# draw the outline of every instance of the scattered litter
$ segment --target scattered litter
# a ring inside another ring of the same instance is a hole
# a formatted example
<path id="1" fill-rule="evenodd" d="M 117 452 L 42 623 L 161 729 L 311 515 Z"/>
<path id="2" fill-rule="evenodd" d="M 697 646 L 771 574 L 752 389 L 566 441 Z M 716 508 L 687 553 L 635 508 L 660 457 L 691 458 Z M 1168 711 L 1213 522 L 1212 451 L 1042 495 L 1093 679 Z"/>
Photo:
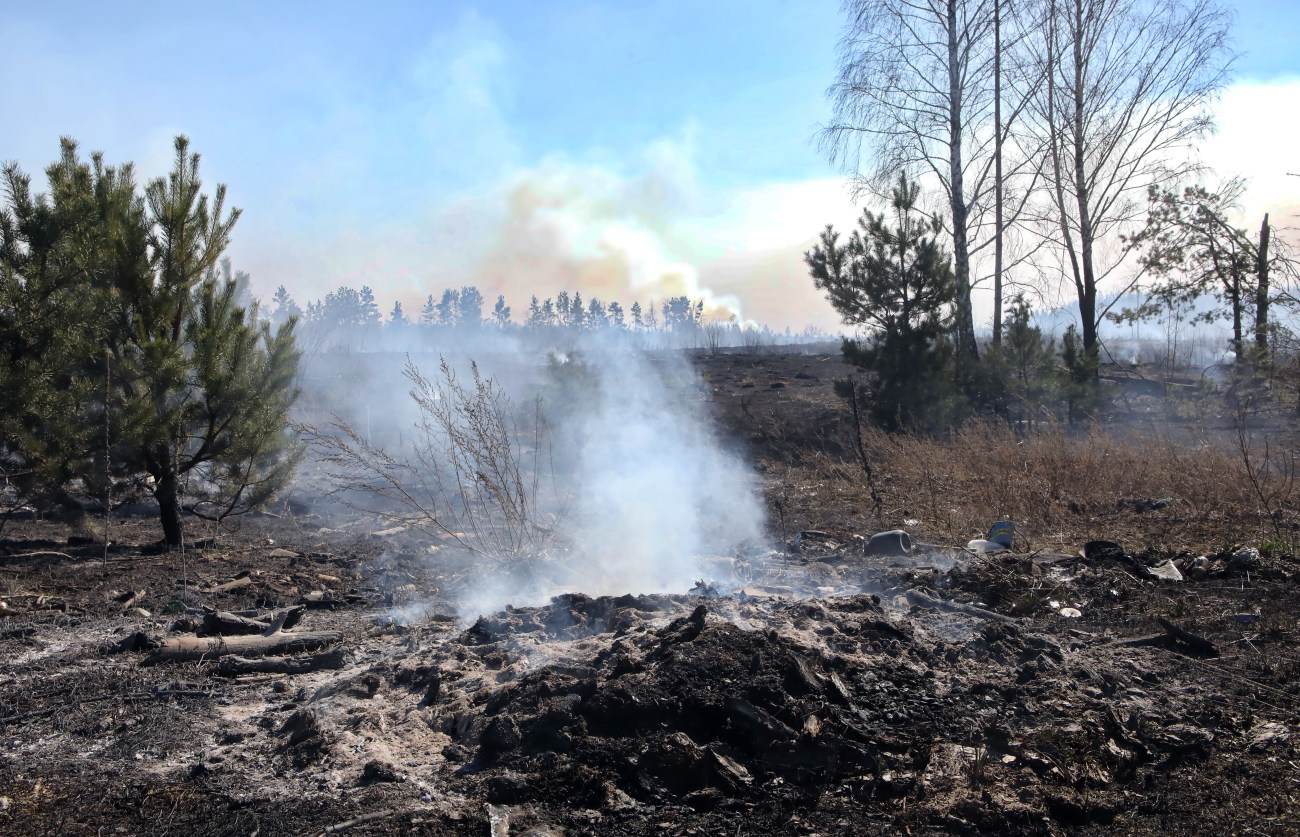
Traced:
<path id="1" fill-rule="evenodd" d="M 1001 544 L 985 539 L 978 539 L 968 542 L 966 549 L 979 555 L 1004 551 L 1007 548 Z"/>
<path id="2" fill-rule="evenodd" d="M 1241 570 L 1244 569 L 1255 569 L 1261 562 L 1261 556 L 1258 549 L 1251 547 L 1243 547 L 1233 552 L 1229 559 L 1229 566 L 1233 569 Z"/>
<path id="3" fill-rule="evenodd" d="M 1076 608 L 1070 607 L 1063 607 L 1057 611 L 1060 616 L 1066 618 L 1082 618 L 1082 612 Z"/>
<path id="4" fill-rule="evenodd" d="M 1153 577 L 1163 580 L 1175 582 L 1180 582 L 1184 580 L 1183 574 L 1179 570 L 1170 560 L 1166 560 L 1152 567 L 1147 567 L 1147 572 Z"/>
<path id="5" fill-rule="evenodd" d="M 1237 613 L 1230 616 L 1232 620 L 1240 624 L 1252 624 L 1260 619 L 1260 615 L 1256 613 Z"/>
<path id="6" fill-rule="evenodd" d="M 867 553 L 876 556 L 897 556 L 910 554 L 912 547 L 911 537 L 903 530 L 890 530 L 873 535 L 867 545 Z"/>
<path id="7" fill-rule="evenodd" d="M 1014 521 L 996 521 L 990 529 L 987 540 L 994 543 L 1009 549 L 1013 545 L 1015 529 Z"/>

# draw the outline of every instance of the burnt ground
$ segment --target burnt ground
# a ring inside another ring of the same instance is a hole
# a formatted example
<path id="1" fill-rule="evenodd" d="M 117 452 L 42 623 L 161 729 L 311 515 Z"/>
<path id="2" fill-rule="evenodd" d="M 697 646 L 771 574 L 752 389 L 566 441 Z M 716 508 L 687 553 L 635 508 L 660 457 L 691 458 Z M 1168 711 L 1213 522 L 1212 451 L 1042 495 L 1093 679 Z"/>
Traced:
<path id="1" fill-rule="evenodd" d="M 1297 558 L 1275 548 L 1261 556 L 1217 541 L 1183 555 L 1102 541 L 1180 510 L 1131 507 L 1131 520 L 1079 521 L 1068 544 L 978 556 L 940 544 L 895 557 L 868 555 L 861 537 L 871 524 L 847 495 L 799 499 L 789 475 L 843 444 L 830 385 L 839 359 L 829 354 L 706 359 L 704 370 L 723 419 L 765 475 L 768 497 L 790 509 L 773 533 L 784 549 L 740 555 L 712 586 L 670 595 L 559 596 L 543 607 L 513 607 L 470 623 L 451 616 L 475 569 L 413 536 L 360 520 L 329 522 L 301 508 L 245 521 L 237 531 L 195 527 L 185 554 L 157 549 L 158 527 L 147 516 L 116 521 L 107 561 L 93 522 L 9 520 L 0 536 L 0 733 L 0 830 L 15 834 L 799 834 L 1298 834 L 1300 642 Z M 294 605 L 305 609 L 290 633 L 336 631 L 339 640 L 302 673 L 236 673 L 214 658 L 159 662 L 158 645 L 212 631 L 212 609 L 264 621 Z M 1185 580 L 1162 580 L 1149 571 L 1171 557 Z M 947 540 L 921 526 L 914 533 L 922 543 Z"/>

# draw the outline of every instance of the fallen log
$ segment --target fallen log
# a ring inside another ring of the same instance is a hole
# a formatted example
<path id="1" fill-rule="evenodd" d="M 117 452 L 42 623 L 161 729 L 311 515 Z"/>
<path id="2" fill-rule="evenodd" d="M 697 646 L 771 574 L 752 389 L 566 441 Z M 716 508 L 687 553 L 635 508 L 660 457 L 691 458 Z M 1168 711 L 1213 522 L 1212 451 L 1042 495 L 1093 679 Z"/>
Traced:
<path id="1" fill-rule="evenodd" d="M 185 636 L 167 639 L 159 649 L 143 661 L 142 665 L 154 665 L 167 662 L 183 662 L 217 658 L 227 655 L 236 655 L 249 657 L 280 656 L 316 651 L 342 640 L 342 633 L 338 631 L 316 631 L 312 632 L 277 633 L 267 636 L 247 635 L 224 637 L 199 637 Z"/>
<path id="2" fill-rule="evenodd" d="M 237 635 L 262 634 L 267 631 L 270 623 L 241 616 L 229 612 L 205 608 L 202 626 L 203 632 L 209 636 L 222 635 L 226 636 Z"/>
<path id="3" fill-rule="evenodd" d="M 247 576 L 243 576 L 221 584 L 214 585 L 210 587 L 200 590 L 201 593 L 208 594 L 218 594 L 231 592 L 233 590 L 248 586 L 253 583 L 251 578 Z"/>
<path id="4" fill-rule="evenodd" d="M 910 590 L 905 593 L 908 602 L 915 606 L 961 613 L 967 615 L 1008 625 L 1020 625 L 1020 620 L 982 608 L 958 602 L 949 601 L 926 595 L 914 590 Z"/>
<path id="5" fill-rule="evenodd" d="M 209 607 L 204 607 L 203 632 L 209 636 L 221 635 L 225 636 L 257 634 L 264 636 L 270 636 L 280 631 L 291 628 L 299 622 L 305 610 L 301 605 L 279 612 L 270 622 L 245 616 L 234 612 L 216 610 Z M 250 614 L 256 611 L 245 611 Z"/>
<path id="6" fill-rule="evenodd" d="M 262 634 L 266 638 L 295 626 L 301 620 L 306 608 L 300 605 L 280 612 L 273 619 Z"/>
<path id="7" fill-rule="evenodd" d="M 330 651 L 305 656 L 289 657 L 258 658 L 252 659 L 239 656 L 226 656 L 221 658 L 214 673 L 219 676 L 230 677 L 252 674 L 299 674 L 322 670 L 341 670 L 346 664 L 344 650 L 339 647 Z"/>
<path id="8" fill-rule="evenodd" d="M 1185 630 L 1163 617 L 1157 617 L 1156 621 L 1172 639 L 1199 653 L 1209 656 L 1218 656 L 1219 652 L 1212 642 L 1203 637 Z"/>

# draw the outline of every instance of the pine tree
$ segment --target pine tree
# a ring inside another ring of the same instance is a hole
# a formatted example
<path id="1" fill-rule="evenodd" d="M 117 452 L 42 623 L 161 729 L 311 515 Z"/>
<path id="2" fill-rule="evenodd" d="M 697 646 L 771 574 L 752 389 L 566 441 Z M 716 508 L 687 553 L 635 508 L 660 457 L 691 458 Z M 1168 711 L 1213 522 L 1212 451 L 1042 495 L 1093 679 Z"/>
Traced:
<path id="1" fill-rule="evenodd" d="M 943 229 L 938 223 L 924 219 L 916 209 L 920 188 L 902 175 L 892 193 L 893 227 L 886 215 L 865 211 L 857 229 L 842 246 L 838 234 L 829 225 L 821 235 L 821 244 L 805 254 L 815 285 L 824 291 L 846 325 L 867 327 L 869 334 L 866 341 L 845 338 L 842 348 L 846 360 L 872 373 L 864 392 L 867 408 L 881 425 L 891 430 L 906 427 L 934 429 L 951 422 L 957 407 L 948 368 L 952 352 L 948 337 L 951 330 L 951 308 L 957 291 L 949 256 L 937 240 Z"/>
<path id="2" fill-rule="evenodd" d="M 272 322 L 276 325 L 286 322 L 293 318 L 301 318 L 303 313 L 291 296 L 284 285 L 279 285 L 273 298 L 275 309 L 272 313 Z"/>
<path id="3" fill-rule="evenodd" d="M 455 318 L 456 325 L 463 327 L 477 328 L 482 325 L 482 309 L 484 301 L 480 291 L 474 286 L 466 286 L 461 288 L 456 301 Z"/>
<path id="4" fill-rule="evenodd" d="M 183 512 L 219 519 L 259 506 L 287 483 L 302 452 L 287 430 L 285 414 L 297 394 L 291 385 L 299 362 L 291 321 L 272 331 L 255 310 L 238 305 L 239 279 L 218 266 L 240 211 L 225 211 L 225 186 L 202 196 L 197 154 L 190 154 L 187 139 L 178 136 L 173 172 L 137 192 L 131 167 L 106 168 L 97 154 L 89 167 L 77 159 L 75 142 L 64 140 L 62 159 L 47 171 L 51 193 L 32 198 L 26 177 L 13 165 L 4 171 L 11 205 L 0 216 L 0 307 L 2 322 L 5 462 L 18 465 L 33 492 L 52 495 L 79 490 L 101 498 L 106 473 L 117 484 L 148 484 L 157 502 L 167 543 L 181 544 Z M 52 344 L 37 319 L 55 323 L 64 336 Z M 107 448 L 103 430 L 106 417 L 112 434 Z"/>
<path id="5" fill-rule="evenodd" d="M 1052 400 L 1056 387 L 1055 341 L 1045 337 L 1041 329 L 1032 324 L 1032 311 L 1023 294 L 1017 294 L 1012 300 L 1005 313 L 1001 343 L 991 347 L 983 359 L 987 365 L 997 366 L 994 376 L 1004 385 L 1005 410 L 1011 420 L 1025 423 L 1025 429 L 1031 430 L 1040 410 Z"/>
<path id="6" fill-rule="evenodd" d="M 494 305 L 492 319 L 496 326 L 503 329 L 509 326 L 511 315 L 511 308 L 507 306 L 503 295 L 498 295 Z M 536 304 L 536 297 L 533 297 L 533 303 Z"/>
<path id="7" fill-rule="evenodd" d="M 378 324 L 382 317 L 381 312 L 378 306 L 371 288 L 367 285 L 362 287 L 358 295 L 357 304 L 357 317 L 359 324 L 366 326 Z"/>
<path id="8" fill-rule="evenodd" d="M 620 303 L 614 301 L 609 303 L 606 312 L 606 319 L 609 326 L 620 331 L 626 330 L 626 325 L 624 312 Z"/>
<path id="9" fill-rule="evenodd" d="M 400 301 L 395 301 L 393 309 L 389 316 L 389 325 L 401 327 L 410 324 L 405 316 L 402 305 Z"/>
<path id="10" fill-rule="evenodd" d="M 420 320 L 421 324 L 429 325 L 434 324 L 437 320 L 437 308 L 432 294 L 430 294 L 427 299 L 421 311 Z"/>
<path id="11" fill-rule="evenodd" d="M 452 289 L 446 289 L 436 307 L 435 323 L 444 326 L 450 326 L 456 324 L 459 307 L 459 291 Z"/>
<path id="12" fill-rule="evenodd" d="M 313 320 L 329 326 L 346 326 L 364 325 L 367 310 L 363 305 L 362 295 L 356 290 L 347 286 L 342 286 L 328 293 L 317 309 L 318 314 Z"/>
<path id="13" fill-rule="evenodd" d="M 606 318 L 606 310 L 604 305 L 597 298 L 593 297 L 588 301 L 586 320 L 590 328 L 595 329 L 603 328 L 607 325 Z"/>
<path id="14" fill-rule="evenodd" d="M 1066 401 L 1068 419 L 1071 424 L 1091 419 L 1102 409 L 1109 396 L 1108 388 L 1098 379 L 1099 357 L 1095 344 L 1090 347 L 1085 345 L 1076 325 L 1071 324 L 1063 335 L 1061 353 L 1062 367 L 1058 373 Z"/>
<path id="15" fill-rule="evenodd" d="M 586 313 L 580 292 L 575 291 L 571 303 L 567 320 L 565 324 L 574 330 L 579 331 L 586 327 Z"/>

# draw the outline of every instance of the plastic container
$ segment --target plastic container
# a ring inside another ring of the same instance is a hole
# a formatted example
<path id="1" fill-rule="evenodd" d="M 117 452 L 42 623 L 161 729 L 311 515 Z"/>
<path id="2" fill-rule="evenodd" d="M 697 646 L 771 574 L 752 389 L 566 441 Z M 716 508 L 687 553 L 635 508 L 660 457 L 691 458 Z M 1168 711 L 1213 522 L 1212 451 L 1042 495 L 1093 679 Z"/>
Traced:
<path id="1" fill-rule="evenodd" d="M 992 526 L 987 537 L 988 541 L 998 544 L 1008 549 L 1012 547 L 1014 539 L 1015 527 L 1014 522 L 1005 520 L 995 522 Z"/>
<path id="2" fill-rule="evenodd" d="M 871 555 L 892 556 L 905 555 L 909 554 L 912 548 L 912 542 L 910 537 L 904 530 L 891 530 L 873 535 L 867 545 L 867 553 Z"/>

